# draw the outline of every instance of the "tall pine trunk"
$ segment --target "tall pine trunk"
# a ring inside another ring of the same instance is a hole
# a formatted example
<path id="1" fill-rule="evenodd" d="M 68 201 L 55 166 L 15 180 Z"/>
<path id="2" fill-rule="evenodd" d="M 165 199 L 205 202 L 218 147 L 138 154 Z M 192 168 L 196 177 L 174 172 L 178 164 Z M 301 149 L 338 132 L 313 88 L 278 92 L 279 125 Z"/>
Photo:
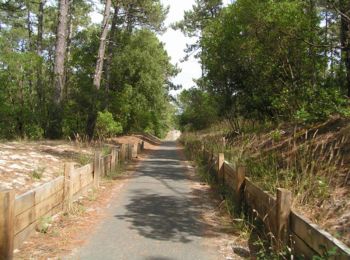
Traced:
<path id="1" fill-rule="evenodd" d="M 38 28 L 37 39 L 37 46 L 36 48 L 37 54 L 40 58 L 42 57 L 43 43 L 43 27 L 44 11 L 44 7 L 46 0 L 42 0 L 39 2 L 38 13 Z M 36 89 L 38 98 L 39 108 L 42 109 L 44 105 L 44 100 L 43 79 L 42 74 L 43 66 L 41 58 L 38 63 L 37 70 L 37 76 Z"/>
<path id="2" fill-rule="evenodd" d="M 346 73 L 346 84 L 347 94 L 349 98 L 350 96 L 350 4 L 349 0 L 342 0 L 340 1 L 341 21 L 341 36 L 342 54 L 342 58 L 345 65 Z"/>
<path id="3" fill-rule="evenodd" d="M 66 56 L 67 34 L 68 8 L 69 10 L 69 0 L 59 0 L 59 8 L 58 23 L 56 41 L 55 55 L 54 70 L 54 86 L 52 99 L 53 103 L 50 109 L 50 119 L 48 133 L 48 137 L 53 138 L 60 138 L 62 134 L 62 125 L 63 111 L 62 102 L 63 92 L 65 84 L 65 60 Z"/>
<path id="4" fill-rule="evenodd" d="M 96 89 L 99 90 L 101 85 L 102 74 L 103 70 L 103 66 L 105 55 L 106 44 L 108 32 L 109 22 L 110 18 L 111 0 L 106 0 L 104 13 L 102 25 L 102 31 L 100 39 L 100 43 L 98 53 L 95 71 L 93 83 Z"/>
<path id="5" fill-rule="evenodd" d="M 70 79 L 71 73 L 72 73 L 69 64 L 70 64 L 71 60 L 71 49 L 73 34 L 73 14 L 75 6 L 74 7 L 73 1 L 71 1 L 69 9 L 68 19 L 67 26 L 67 35 L 66 54 L 66 64 L 67 62 L 68 66 L 65 67 L 65 85 L 63 91 L 63 99 L 67 99 L 69 90 L 68 87 Z"/>
<path id="6" fill-rule="evenodd" d="M 95 70 L 93 81 L 94 89 L 97 92 L 93 96 L 92 103 L 90 104 L 87 122 L 86 128 L 86 132 L 90 141 L 93 138 L 94 134 L 97 117 L 98 107 L 98 100 L 101 93 L 100 92 L 101 82 L 103 70 L 103 66 L 105 57 L 105 52 L 110 18 L 111 0 L 106 0 L 105 7 L 102 24 L 102 30 L 100 38 L 100 42 Z"/>
<path id="7" fill-rule="evenodd" d="M 114 7 L 114 11 L 111 28 L 109 40 L 107 50 L 106 64 L 105 68 L 106 86 L 106 92 L 110 91 L 111 85 L 111 70 L 112 58 L 115 51 L 116 41 L 115 37 L 116 37 L 118 17 L 119 11 L 119 7 L 117 3 L 116 3 Z"/>
<path id="8" fill-rule="evenodd" d="M 54 95 L 53 100 L 56 104 L 60 104 L 62 100 L 62 93 L 64 89 L 65 79 L 65 59 L 66 55 L 67 35 L 68 14 L 69 0 L 60 0 L 59 5 L 59 13 L 56 43 L 55 53 L 55 62 L 54 66 L 55 82 Z"/>

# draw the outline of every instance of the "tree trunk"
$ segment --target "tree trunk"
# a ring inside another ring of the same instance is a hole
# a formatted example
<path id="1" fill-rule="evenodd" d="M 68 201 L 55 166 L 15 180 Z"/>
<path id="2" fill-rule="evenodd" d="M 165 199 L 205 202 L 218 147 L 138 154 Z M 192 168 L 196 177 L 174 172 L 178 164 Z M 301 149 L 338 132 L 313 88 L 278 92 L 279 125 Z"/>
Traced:
<path id="1" fill-rule="evenodd" d="M 350 18 L 349 20 L 350 14 L 350 4 L 348 0 L 342 0 L 340 1 L 341 23 L 341 34 L 340 39 L 341 37 L 342 53 L 342 58 L 345 65 L 346 73 L 346 84 L 347 94 L 349 98 L 350 96 Z"/>
<path id="2" fill-rule="evenodd" d="M 116 44 L 115 40 L 117 28 L 118 16 L 119 12 L 119 8 L 118 4 L 115 4 L 114 9 L 114 13 L 112 21 L 111 29 L 110 34 L 107 51 L 107 56 L 105 69 L 106 77 L 106 92 L 108 92 L 111 87 L 111 69 L 112 57 L 114 53 Z"/>
<path id="3" fill-rule="evenodd" d="M 68 16 L 67 35 L 66 54 L 66 60 L 68 64 L 69 65 L 69 64 L 71 60 L 71 47 L 73 35 L 73 18 L 74 6 L 73 1 L 70 1 L 69 13 Z M 65 72 L 65 84 L 63 92 L 63 98 L 66 99 L 68 98 L 68 87 L 71 74 L 71 71 L 70 66 L 67 66 L 66 65 Z"/>
<path id="4" fill-rule="evenodd" d="M 38 24 L 37 45 L 37 55 L 41 57 L 42 57 L 43 41 L 43 25 L 44 11 L 44 7 L 46 0 L 41 0 L 39 4 L 38 13 Z M 43 107 L 44 97 L 43 84 L 42 79 L 43 81 L 42 74 L 42 60 L 40 59 L 38 63 L 37 72 L 37 81 L 36 85 L 37 89 L 37 93 L 39 102 L 39 107 L 41 108 Z"/>
<path id="5" fill-rule="evenodd" d="M 55 84 L 53 100 L 56 105 L 60 105 L 64 88 L 65 82 L 65 58 L 66 54 L 67 36 L 67 28 L 68 14 L 69 4 L 68 0 L 59 0 L 59 14 L 56 43 L 55 56 L 54 72 L 55 78 Z"/>
<path id="6" fill-rule="evenodd" d="M 59 9 L 58 22 L 56 42 L 55 54 L 54 71 L 54 86 L 52 100 L 53 102 L 49 108 L 49 119 L 47 133 L 48 137 L 54 139 L 61 138 L 62 134 L 62 126 L 63 110 L 62 103 L 63 93 L 65 82 L 65 60 L 66 56 L 67 34 L 67 25 L 69 4 L 69 0 L 59 0 Z"/>
<path id="7" fill-rule="evenodd" d="M 94 77 L 93 83 L 96 89 L 98 90 L 100 89 L 102 76 L 104 58 L 105 56 L 106 40 L 108 33 L 108 29 L 110 17 L 111 0 L 106 0 L 104 13 L 102 25 L 102 31 L 100 39 L 100 45 L 99 47 L 97 60 Z"/>
<path id="8" fill-rule="evenodd" d="M 126 29 L 129 34 L 131 34 L 133 29 L 133 14 L 134 6 L 132 3 L 128 5 L 128 7 L 126 19 Z"/>

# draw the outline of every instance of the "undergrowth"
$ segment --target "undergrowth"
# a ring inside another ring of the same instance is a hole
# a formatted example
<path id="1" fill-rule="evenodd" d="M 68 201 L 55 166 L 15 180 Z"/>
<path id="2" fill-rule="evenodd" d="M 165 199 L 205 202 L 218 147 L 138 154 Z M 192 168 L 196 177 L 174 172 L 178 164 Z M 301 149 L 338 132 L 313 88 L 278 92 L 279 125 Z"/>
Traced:
<path id="1" fill-rule="evenodd" d="M 187 133 L 182 136 L 180 141 L 185 145 L 189 160 L 195 158 L 203 148 L 213 154 L 225 153 L 225 160 L 229 161 L 233 166 L 242 165 L 246 165 L 248 170 L 247 175 L 252 181 L 265 190 L 274 195 L 277 188 L 285 188 L 292 191 L 294 200 L 294 206 L 301 205 L 319 206 L 326 200 L 330 198 L 333 188 L 338 185 L 344 185 L 344 183 L 339 183 L 337 176 L 339 166 L 343 164 L 343 158 L 340 147 L 346 146 L 348 138 L 342 138 L 327 144 L 327 143 L 317 139 L 317 131 L 312 134 L 304 133 L 294 133 L 294 137 L 285 142 L 281 142 L 284 131 L 276 129 L 268 133 L 257 135 L 256 133 L 250 134 L 242 134 L 229 141 L 223 139 L 222 135 L 212 136 L 202 136 L 192 133 Z M 278 145 L 281 146 L 274 149 L 267 148 L 270 146 L 273 147 Z M 302 144 L 298 140 L 302 138 Z"/>
<path id="2" fill-rule="evenodd" d="M 339 169 L 344 163 L 341 147 L 346 147 L 349 141 L 347 137 L 335 138 L 329 143 L 318 137 L 318 130 L 309 132 L 294 132 L 293 136 L 289 139 L 283 130 L 276 129 L 267 133 L 258 134 L 254 133 L 244 134 L 242 133 L 229 142 L 220 135 L 201 135 L 194 133 L 186 133 L 181 136 L 180 141 L 185 147 L 187 158 L 196 162 L 198 173 L 202 180 L 212 185 L 224 198 L 223 203 L 233 220 L 233 225 L 237 226 L 248 240 L 254 240 L 252 247 L 258 259 L 290 259 L 291 255 L 290 247 L 285 249 L 276 254 L 271 246 L 275 242 L 268 232 L 258 232 L 261 226 L 256 218 L 242 208 L 237 208 L 228 189 L 217 184 L 216 176 L 212 171 L 216 165 L 207 165 L 203 158 L 203 148 L 211 154 L 225 153 L 225 159 L 235 166 L 244 165 L 248 170 L 246 174 L 254 183 L 275 196 L 277 188 L 285 188 L 290 190 L 293 194 L 294 207 L 298 206 L 320 208 L 324 201 L 329 201 L 334 187 L 345 184 L 339 178 Z M 334 254 L 330 251 L 323 256 L 314 259 L 328 259 Z"/>
<path id="3" fill-rule="evenodd" d="M 110 171 L 104 178 L 104 179 L 109 180 L 114 180 L 120 177 L 125 171 L 125 164 L 124 162 L 120 162 L 116 165 L 115 170 Z"/>
<path id="4" fill-rule="evenodd" d="M 238 206 L 234 200 L 234 197 L 230 189 L 226 186 L 218 184 L 217 176 L 215 173 L 214 164 L 208 165 L 201 154 L 190 148 L 185 146 L 185 154 L 193 159 L 196 165 L 196 172 L 202 181 L 208 183 L 223 199 L 219 207 L 224 207 L 226 212 L 228 213 L 232 221 L 231 223 L 234 230 L 239 230 L 239 239 L 241 240 L 248 241 L 249 247 L 251 251 L 250 253 L 256 257 L 256 259 L 290 259 L 290 251 L 287 247 L 277 253 L 273 249 L 271 245 L 275 242 L 271 240 L 271 233 L 263 229 L 262 224 L 254 214 L 249 214 L 244 205 Z"/>

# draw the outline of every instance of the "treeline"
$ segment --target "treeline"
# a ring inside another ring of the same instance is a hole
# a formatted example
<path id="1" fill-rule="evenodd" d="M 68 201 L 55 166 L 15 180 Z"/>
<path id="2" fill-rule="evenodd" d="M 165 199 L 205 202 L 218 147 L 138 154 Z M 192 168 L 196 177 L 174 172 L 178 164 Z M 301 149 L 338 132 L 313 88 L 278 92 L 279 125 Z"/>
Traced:
<path id="1" fill-rule="evenodd" d="M 186 12 L 183 20 L 173 26 L 188 35 L 197 37 L 198 41 L 187 49 L 188 54 L 197 56 L 202 64 L 203 76 L 197 82 L 198 87 L 183 92 L 179 98 L 183 113 L 179 116 L 181 125 L 197 129 L 205 128 L 221 117 L 243 118 L 256 121 L 285 122 L 295 121 L 305 123 L 323 120 L 333 114 L 350 115 L 349 105 L 350 89 L 350 0 L 238 0 L 224 7 L 221 0 L 197 0 L 192 10 Z"/>
<path id="2" fill-rule="evenodd" d="M 177 74 L 177 68 L 172 65 L 163 45 L 157 39 L 156 34 L 164 30 L 163 23 L 168 11 L 158 0 L 125 0 L 115 1 L 107 0 L 103 3 L 104 7 L 102 26 L 91 23 L 90 14 L 96 8 L 93 1 L 81 0 L 60 0 L 56 1 L 38 0 L 31 1 L 23 0 L 0 0 L 0 138 L 26 137 L 31 138 L 54 138 L 71 137 L 78 135 L 91 138 L 108 136 L 129 131 L 146 131 L 161 137 L 172 124 L 174 109 L 170 103 L 169 90 L 177 87 L 170 83 L 170 78 Z"/>

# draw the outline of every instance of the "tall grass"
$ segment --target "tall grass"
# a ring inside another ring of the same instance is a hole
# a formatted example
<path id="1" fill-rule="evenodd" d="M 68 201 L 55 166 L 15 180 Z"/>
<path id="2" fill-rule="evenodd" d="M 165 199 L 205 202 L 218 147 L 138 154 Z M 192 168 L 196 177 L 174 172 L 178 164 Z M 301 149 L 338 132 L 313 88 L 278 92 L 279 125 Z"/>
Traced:
<path id="1" fill-rule="evenodd" d="M 259 186 L 265 190 L 274 194 L 277 188 L 285 188 L 292 191 L 294 198 L 294 206 L 302 205 L 319 206 L 326 200 L 330 198 L 333 188 L 339 184 L 338 170 L 341 166 L 343 162 L 343 156 L 340 148 L 348 142 L 348 138 L 344 137 L 328 143 L 324 140 L 320 140 L 317 135 L 317 131 L 312 134 L 305 132 L 301 143 L 296 142 L 302 134 L 298 133 L 294 133 L 294 137 L 284 144 L 273 149 L 274 145 L 281 140 L 283 132 L 279 130 L 273 130 L 272 132 L 263 135 L 251 134 L 242 134 L 234 138 L 231 142 L 223 141 L 222 135 L 207 135 L 203 136 L 193 133 L 188 133 L 183 135 L 180 140 L 185 145 L 187 154 L 190 159 L 197 158 L 202 151 L 203 148 L 215 154 L 221 152 L 225 152 L 225 159 L 234 165 L 243 165 L 247 166 L 248 172 L 248 177 Z M 266 143 L 270 143 L 270 147 L 266 147 Z"/>

